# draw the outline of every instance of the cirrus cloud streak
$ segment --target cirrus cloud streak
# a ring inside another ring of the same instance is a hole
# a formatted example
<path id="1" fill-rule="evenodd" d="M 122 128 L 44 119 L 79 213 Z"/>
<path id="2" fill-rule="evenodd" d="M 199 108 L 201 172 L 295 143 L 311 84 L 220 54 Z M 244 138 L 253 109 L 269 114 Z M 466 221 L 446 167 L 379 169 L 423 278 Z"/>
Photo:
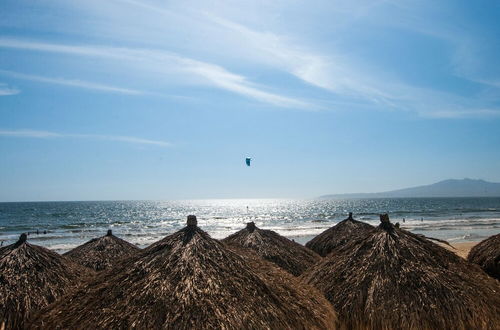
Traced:
<path id="1" fill-rule="evenodd" d="M 63 138 L 88 139 L 93 140 L 113 141 L 136 144 L 154 145 L 161 147 L 170 147 L 173 145 L 169 142 L 158 140 L 153 140 L 129 136 L 113 135 L 91 134 L 76 134 L 60 133 L 48 131 L 24 129 L 12 130 L 0 129 L 0 136 L 16 138 L 31 138 L 40 139 Z"/>

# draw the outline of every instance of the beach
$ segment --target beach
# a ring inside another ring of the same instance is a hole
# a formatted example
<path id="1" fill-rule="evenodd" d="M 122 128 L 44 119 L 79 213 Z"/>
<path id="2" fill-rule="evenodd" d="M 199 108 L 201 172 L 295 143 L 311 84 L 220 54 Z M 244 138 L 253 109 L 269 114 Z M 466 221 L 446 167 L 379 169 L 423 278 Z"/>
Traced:
<path id="1" fill-rule="evenodd" d="M 465 259 L 466 259 L 470 251 L 473 247 L 479 243 L 480 242 L 463 242 L 459 243 L 455 243 L 451 245 L 456 249 L 451 248 L 448 246 L 444 244 L 439 244 L 451 251 L 455 253 L 459 256 Z"/>
<path id="2" fill-rule="evenodd" d="M 453 325 L 476 328 L 485 323 L 498 323 L 499 298 L 491 292 L 500 291 L 497 281 L 488 277 L 479 267 L 473 267 L 464 260 L 476 241 L 460 242 L 449 245 L 437 242 L 460 257 L 445 252 L 431 240 L 423 239 L 392 224 L 387 214 L 380 215 L 380 223 L 376 228 L 353 218 L 351 212 L 348 217 L 309 242 L 306 248 L 272 231 L 258 228 L 254 222 L 222 241 L 213 238 L 199 227 L 196 215 L 188 215 L 185 227 L 160 240 L 141 252 L 137 247 L 113 235 L 113 231 L 63 255 L 29 243 L 27 234 L 22 234 L 17 242 L 0 250 L 2 271 L 9 276 L 7 283 L 21 281 L 51 289 L 62 286 L 54 278 L 61 278 L 66 285 L 57 293 L 58 301 L 50 306 L 43 299 L 30 293 L 34 288 L 17 286 L 8 296 L 26 298 L 24 304 L 32 309 L 32 313 L 21 308 L 11 309 L 12 304 L 7 300 L 0 302 L 9 315 L 4 321 L 10 329 L 22 324 L 39 328 L 75 328 L 85 324 L 96 328 L 125 327 L 132 322 L 143 327 L 191 329 L 205 327 L 207 320 L 218 326 L 268 328 L 276 327 L 333 329 L 344 328 L 382 328 L 373 322 L 384 324 L 383 328 L 427 328 L 433 325 L 449 329 Z M 356 298 L 367 287 L 359 287 L 359 273 L 369 276 L 379 298 L 389 294 L 389 300 L 376 301 L 376 305 L 387 304 L 387 308 L 374 314 L 354 312 L 367 305 Z M 414 300 L 431 302 L 441 311 L 452 313 L 453 317 L 427 317 L 427 302 L 415 307 Z M 416 308 L 416 312 L 402 319 L 390 319 L 393 303 L 403 309 Z M 471 319 L 461 313 L 464 308 L 481 310 L 483 320 Z M 434 294 L 442 290 L 444 296 L 466 297 L 465 302 L 456 299 L 453 309 L 448 309 L 449 301 Z M 158 318 L 158 310 L 165 310 L 165 306 L 183 306 L 179 309 L 170 308 L 167 317 Z M 240 310 L 252 310 L 252 317 L 241 319 Z M 398 283 L 401 293 L 394 294 L 394 287 L 385 283 Z M 490 302 L 486 311 L 480 298 L 485 296 Z M 32 266 L 25 269 L 24 264 L 36 265 L 37 272 L 33 273 Z M 270 289 L 278 299 L 267 299 Z M 393 260 L 397 266 L 379 266 Z M 337 250 L 331 253 L 326 250 L 335 245 Z M 106 276 L 93 276 L 102 271 Z M 32 314 L 40 309 L 44 313 Z M 427 281 L 430 276 L 436 280 Z"/>
<path id="3" fill-rule="evenodd" d="M 99 329 L 206 330 L 210 329 L 369 330 L 461 329 L 500 330 L 500 1 L 466 1 L 169 1 L 153 0 L 28 1 L 0 0 L 0 293 L 0 330 Z"/>

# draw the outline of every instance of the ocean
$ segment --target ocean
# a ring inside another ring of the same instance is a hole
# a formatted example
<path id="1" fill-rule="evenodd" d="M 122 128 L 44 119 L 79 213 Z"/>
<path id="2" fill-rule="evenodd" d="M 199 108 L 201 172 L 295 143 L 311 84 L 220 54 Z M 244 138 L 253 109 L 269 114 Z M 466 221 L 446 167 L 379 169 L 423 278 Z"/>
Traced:
<path id="1" fill-rule="evenodd" d="M 392 198 L 387 199 L 315 200 L 265 199 L 233 199 L 166 201 L 96 201 L 68 202 L 26 202 L 0 203 L 0 239 L 3 245 L 14 243 L 22 232 L 30 232 L 29 241 L 34 244 L 41 245 L 62 253 L 91 239 L 104 235 L 108 229 L 112 229 L 114 234 L 140 247 L 145 247 L 185 226 L 187 214 L 195 214 L 198 218 L 198 225 L 216 239 L 223 238 L 243 228 L 247 222 L 254 221 L 258 227 L 272 230 L 303 244 L 316 235 L 347 217 L 348 212 L 354 212 L 354 218 L 375 225 L 379 224 L 379 213 L 388 213 L 392 222 L 399 222 L 402 228 L 431 237 L 444 239 L 450 242 L 478 241 L 500 232 L 500 198 Z"/>

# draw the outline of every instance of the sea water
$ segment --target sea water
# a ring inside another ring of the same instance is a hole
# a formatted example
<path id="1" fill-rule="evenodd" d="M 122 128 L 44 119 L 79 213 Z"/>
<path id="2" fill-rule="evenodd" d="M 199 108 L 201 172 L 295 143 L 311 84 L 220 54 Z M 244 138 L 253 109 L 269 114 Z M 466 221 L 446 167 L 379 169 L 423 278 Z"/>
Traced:
<path id="1" fill-rule="evenodd" d="M 312 200 L 273 199 L 157 201 L 31 202 L 0 203 L 0 240 L 4 246 L 15 242 L 22 232 L 30 233 L 28 238 L 31 243 L 44 246 L 62 253 L 91 239 L 104 235 L 108 229 L 112 229 L 114 234 L 140 247 L 144 247 L 184 227 L 187 215 L 192 214 L 197 216 L 199 226 L 213 237 L 218 239 L 223 238 L 243 228 L 247 222 L 254 221 L 258 227 L 272 230 L 303 244 L 316 235 L 346 218 L 348 212 L 354 212 L 354 218 L 375 225 L 379 224 L 379 213 L 388 213 L 392 222 L 399 222 L 401 227 L 416 233 L 446 240 L 450 242 L 477 241 L 500 232 L 500 198 L 393 198 L 387 199 Z"/>

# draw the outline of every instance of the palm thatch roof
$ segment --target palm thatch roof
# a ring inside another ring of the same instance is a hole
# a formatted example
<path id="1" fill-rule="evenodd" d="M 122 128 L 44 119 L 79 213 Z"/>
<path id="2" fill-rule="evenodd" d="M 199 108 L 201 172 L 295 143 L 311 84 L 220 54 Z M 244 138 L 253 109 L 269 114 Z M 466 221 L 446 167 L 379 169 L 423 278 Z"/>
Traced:
<path id="1" fill-rule="evenodd" d="M 257 228 L 254 222 L 249 222 L 245 228 L 223 239 L 223 243 L 240 245 L 242 247 L 251 249 L 255 251 L 257 255 L 277 265 L 283 269 L 296 276 L 300 275 L 303 272 L 321 259 L 319 255 L 305 247 L 280 235 L 274 231 Z"/>
<path id="2" fill-rule="evenodd" d="M 18 329 L 23 328 L 26 321 L 31 314 L 51 303 L 92 272 L 62 256 L 43 247 L 27 243 L 27 234 L 22 234 L 16 243 L 0 248 L 0 329 Z"/>
<path id="3" fill-rule="evenodd" d="M 487 273 L 491 276 L 499 280 L 500 280 L 500 234 L 496 234 L 484 240 L 478 244 L 473 247 L 469 253 L 467 259 L 471 262 L 477 264 Z"/>
<path id="4" fill-rule="evenodd" d="M 373 228 L 369 234 L 338 248 L 321 262 L 302 275 L 301 279 L 321 290 L 338 311 L 340 320 L 349 329 L 496 329 L 500 326 L 500 283 L 489 277 L 478 267 L 469 263 L 451 252 L 424 238 L 395 227 L 390 223 L 388 215 L 383 215 L 379 227 Z"/>
<path id="5" fill-rule="evenodd" d="M 336 315 L 332 307 L 318 291 L 306 285 L 301 285 L 297 279 L 269 263 L 238 255 L 197 227 L 195 216 L 189 216 L 187 227 L 153 244 L 132 259 L 124 260 L 111 271 L 101 272 L 93 281 L 40 312 L 33 320 L 32 328 L 95 328 L 192 329 L 251 329 L 276 329 L 295 328 L 332 329 L 336 323 Z M 261 268 L 254 268 L 257 262 Z"/>
<path id="6" fill-rule="evenodd" d="M 348 218 L 340 222 L 334 226 L 326 230 L 306 243 L 306 247 L 314 251 L 323 257 L 327 255 L 336 248 L 343 245 L 352 240 L 358 235 L 362 235 L 374 228 L 374 227 L 364 222 L 353 219 L 352 214 L 350 212 Z"/>
<path id="7" fill-rule="evenodd" d="M 113 235 L 111 230 L 109 230 L 105 236 L 93 239 L 65 253 L 65 256 L 82 265 L 97 271 L 99 271 L 111 268 L 122 258 L 130 257 L 138 253 L 141 250 L 136 246 L 128 242 Z"/>

